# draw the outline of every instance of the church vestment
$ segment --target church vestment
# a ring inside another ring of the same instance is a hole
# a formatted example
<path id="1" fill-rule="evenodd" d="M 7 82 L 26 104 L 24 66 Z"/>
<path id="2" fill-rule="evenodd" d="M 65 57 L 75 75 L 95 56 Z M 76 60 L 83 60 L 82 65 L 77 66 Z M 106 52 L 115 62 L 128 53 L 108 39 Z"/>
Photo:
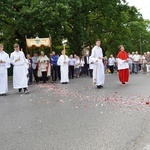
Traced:
<path id="1" fill-rule="evenodd" d="M 6 52 L 2 51 L 0 53 L 0 61 L 4 61 L 2 62 L 0 62 L 0 94 L 6 94 L 8 91 L 8 77 L 7 70 L 10 66 L 10 61 L 9 56 Z"/>
<path id="2" fill-rule="evenodd" d="M 93 63 L 94 63 L 93 66 L 93 84 L 99 86 L 100 86 L 104 85 L 105 77 L 104 71 L 104 67 L 103 60 L 102 62 L 103 56 L 102 49 L 98 46 L 94 46 L 92 50 L 92 53 L 90 58 Z"/>
<path id="3" fill-rule="evenodd" d="M 28 76 L 27 78 L 28 72 L 28 63 L 25 57 L 23 52 L 21 51 L 13 51 L 15 52 L 11 53 L 10 60 L 11 64 L 14 66 L 13 69 L 13 87 L 14 89 L 18 89 L 27 88 L 28 86 Z M 20 59 L 17 61 L 15 60 Z"/>
<path id="4" fill-rule="evenodd" d="M 124 51 L 120 51 L 117 56 L 118 69 L 119 75 L 119 79 L 121 83 L 126 84 L 124 83 L 128 82 L 129 78 L 129 67 L 128 58 L 129 58 L 128 54 Z"/>
<path id="5" fill-rule="evenodd" d="M 58 59 L 57 65 L 60 65 L 61 75 L 61 81 L 59 82 L 64 83 L 68 83 L 69 82 L 68 73 L 68 69 L 69 65 L 68 67 L 69 59 L 67 55 L 61 55 Z"/>

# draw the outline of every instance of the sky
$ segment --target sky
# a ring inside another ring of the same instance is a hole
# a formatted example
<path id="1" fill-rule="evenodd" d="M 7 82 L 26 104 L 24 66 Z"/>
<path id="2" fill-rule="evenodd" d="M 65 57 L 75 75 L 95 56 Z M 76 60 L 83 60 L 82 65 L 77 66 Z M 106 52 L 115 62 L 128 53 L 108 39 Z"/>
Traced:
<path id="1" fill-rule="evenodd" d="M 150 21 L 150 0 L 126 0 L 129 4 L 130 6 L 134 6 L 139 9 L 140 13 L 142 14 L 144 19 L 149 19 Z"/>

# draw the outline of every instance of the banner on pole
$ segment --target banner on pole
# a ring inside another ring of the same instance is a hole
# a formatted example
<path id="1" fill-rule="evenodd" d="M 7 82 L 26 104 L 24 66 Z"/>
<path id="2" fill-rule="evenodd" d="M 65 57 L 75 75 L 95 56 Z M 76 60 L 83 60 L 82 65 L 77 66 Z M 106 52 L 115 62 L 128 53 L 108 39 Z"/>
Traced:
<path id="1" fill-rule="evenodd" d="M 35 37 L 37 38 L 29 39 L 26 38 L 26 42 L 27 48 L 33 48 L 33 49 L 37 47 L 51 47 L 51 41 L 50 37 L 48 38 L 43 38 Z"/>

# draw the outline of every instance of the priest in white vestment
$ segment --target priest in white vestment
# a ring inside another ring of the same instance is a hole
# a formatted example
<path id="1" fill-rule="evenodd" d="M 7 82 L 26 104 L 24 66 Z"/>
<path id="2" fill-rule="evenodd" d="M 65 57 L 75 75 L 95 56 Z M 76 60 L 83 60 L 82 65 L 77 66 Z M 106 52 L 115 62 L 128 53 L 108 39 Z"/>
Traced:
<path id="1" fill-rule="evenodd" d="M 50 66 L 49 59 L 44 53 L 44 51 L 41 51 L 41 55 L 39 56 L 37 60 L 38 62 L 38 77 L 42 77 L 43 84 L 44 83 L 48 82 L 47 81 L 47 77 L 50 76 Z"/>
<path id="2" fill-rule="evenodd" d="M 62 54 L 58 59 L 57 64 L 58 65 L 60 66 L 61 76 L 61 81 L 59 81 L 63 84 L 67 84 L 69 81 L 68 73 L 68 69 L 69 65 L 68 67 L 69 61 L 69 59 L 67 55 L 66 56 L 64 51 L 63 49 Z"/>
<path id="3" fill-rule="evenodd" d="M 90 58 L 93 63 L 94 63 L 93 68 L 93 84 L 97 86 L 97 88 L 103 88 L 104 83 L 105 79 L 104 67 L 103 60 L 103 54 L 102 50 L 100 46 L 101 42 L 102 41 L 98 40 L 96 41 L 96 45 L 93 47 L 91 56 Z"/>
<path id="4" fill-rule="evenodd" d="M 23 89 L 25 94 L 29 93 L 28 88 L 27 90 L 28 84 L 28 63 L 23 52 L 19 50 L 19 46 L 18 44 L 14 44 L 14 52 L 11 53 L 10 59 L 11 65 L 12 63 L 14 67 L 13 68 L 13 87 L 14 89 L 18 89 L 20 93 L 21 92 L 22 92 Z"/>
<path id="5" fill-rule="evenodd" d="M 5 96 L 7 94 L 8 90 L 8 79 L 7 68 L 11 67 L 10 66 L 10 64 L 9 55 L 5 52 L 3 50 L 3 46 L 4 45 L 0 44 L 0 94 L 1 96 Z"/>

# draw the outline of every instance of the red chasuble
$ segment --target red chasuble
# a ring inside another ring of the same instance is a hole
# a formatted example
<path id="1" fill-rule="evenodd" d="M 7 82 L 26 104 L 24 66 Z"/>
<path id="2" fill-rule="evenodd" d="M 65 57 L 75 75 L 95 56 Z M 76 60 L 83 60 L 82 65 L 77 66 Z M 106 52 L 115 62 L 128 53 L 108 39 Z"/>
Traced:
<path id="1" fill-rule="evenodd" d="M 127 60 L 129 58 L 128 54 L 124 51 L 120 51 L 117 56 L 118 60 L 118 65 L 119 79 L 122 84 L 126 84 L 124 83 L 128 82 L 129 78 L 129 67 L 127 62 L 124 61 Z"/>
<path id="2" fill-rule="evenodd" d="M 117 56 L 117 58 L 119 58 L 123 60 L 127 60 L 129 58 L 128 54 L 124 51 L 120 51 Z"/>

